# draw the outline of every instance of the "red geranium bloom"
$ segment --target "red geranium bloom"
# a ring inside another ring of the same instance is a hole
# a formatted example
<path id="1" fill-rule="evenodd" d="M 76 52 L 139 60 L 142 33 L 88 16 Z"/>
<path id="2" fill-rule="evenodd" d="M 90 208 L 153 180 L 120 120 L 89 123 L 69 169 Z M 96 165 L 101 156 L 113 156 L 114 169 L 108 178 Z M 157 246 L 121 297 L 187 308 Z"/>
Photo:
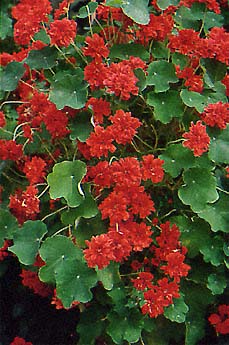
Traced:
<path id="1" fill-rule="evenodd" d="M 218 314 L 211 314 L 208 319 L 211 324 L 214 325 L 215 329 L 217 333 L 225 334 L 229 334 L 229 305 L 227 305 L 223 304 L 218 307 Z"/>
<path id="2" fill-rule="evenodd" d="M 45 171 L 46 163 L 42 158 L 34 156 L 31 160 L 26 160 L 23 170 L 23 171 L 25 174 L 30 183 L 31 184 L 35 184 L 39 182 L 42 182 L 45 175 Z"/>
<path id="3" fill-rule="evenodd" d="M 61 20 L 56 20 L 50 24 L 50 28 L 48 31 L 48 33 L 51 39 L 51 43 L 52 45 L 56 45 L 60 47 L 68 47 L 75 37 L 76 36 L 77 26 L 76 22 L 74 20 L 70 20 L 66 18 L 65 18 Z"/>
<path id="4" fill-rule="evenodd" d="M 200 115 L 202 120 L 208 125 L 212 127 L 216 126 L 221 129 L 225 129 L 227 125 L 229 122 L 229 103 L 218 102 L 214 104 L 209 104 L 204 110 L 204 112 Z"/>
<path id="5" fill-rule="evenodd" d="M 94 132 L 92 132 L 86 142 L 89 146 L 91 155 L 95 157 L 99 157 L 103 156 L 107 157 L 109 152 L 115 152 L 116 148 L 112 143 L 113 141 L 113 136 L 109 130 L 109 128 L 105 129 L 100 126 L 96 126 L 94 129 Z"/>
<path id="6" fill-rule="evenodd" d="M 206 130 L 206 126 L 202 124 L 202 122 L 201 121 L 197 121 L 196 125 L 192 122 L 191 121 L 190 132 L 183 133 L 183 137 L 186 139 L 183 143 L 183 146 L 193 150 L 194 156 L 200 156 L 205 152 L 207 151 L 210 143 L 210 138 L 207 133 Z"/>
<path id="7" fill-rule="evenodd" d="M 10 343 L 10 345 L 34 345 L 30 342 L 26 342 L 23 338 L 19 337 L 15 337 L 13 341 L 13 342 Z"/>
<path id="8" fill-rule="evenodd" d="M 23 157 L 23 145 L 19 144 L 17 144 L 14 140 L 10 140 L 0 139 L 0 159 L 5 160 L 11 160 L 16 161 Z"/>
<path id="9" fill-rule="evenodd" d="M 93 58 L 97 61 L 98 60 L 100 61 L 102 56 L 104 58 L 108 57 L 109 53 L 109 50 L 105 45 L 103 38 L 101 37 L 97 34 L 93 34 L 92 37 L 87 36 L 85 40 L 87 47 L 85 47 L 82 49 L 85 56 L 89 56 Z"/>
<path id="10" fill-rule="evenodd" d="M 43 297 L 46 297 L 51 295 L 53 290 L 51 287 L 44 283 L 39 280 L 38 275 L 36 272 L 22 269 L 20 276 L 22 279 L 22 284 L 27 287 L 28 287 L 33 290 L 34 293 L 39 295 Z"/>
<path id="11" fill-rule="evenodd" d="M 158 183 L 162 181 L 164 176 L 164 171 L 162 166 L 164 162 L 164 161 L 158 158 L 155 158 L 154 155 L 150 155 L 152 154 L 145 156 L 142 157 L 142 161 L 141 166 L 142 166 L 141 170 L 142 174 L 142 178 L 143 180 L 152 179 L 150 180 L 154 183 Z"/>
<path id="12" fill-rule="evenodd" d="M 0 127 L 4 127 L 6 125 L 6 121 L 4 113 L 1 111 L 0 112 Z"/>

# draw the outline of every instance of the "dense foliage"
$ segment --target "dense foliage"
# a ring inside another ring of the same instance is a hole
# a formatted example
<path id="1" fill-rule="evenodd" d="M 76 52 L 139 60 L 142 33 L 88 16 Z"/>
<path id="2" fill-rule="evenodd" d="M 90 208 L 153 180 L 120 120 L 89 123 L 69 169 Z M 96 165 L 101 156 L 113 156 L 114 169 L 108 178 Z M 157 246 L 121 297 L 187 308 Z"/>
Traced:
<path id="1" fill-rule="evenodd" d="M 1 0 L 1 11 L 3 26 L 1 33 L 1 75 L 0 92 L 2 100 L 0 111 L 0 272 L 3 277 L 10 256 L 15 256 L 20 264 L 21 285 L 46 299 L 58 309 L 71 309 L 80 314 L 76 327 L 80 345 L 101 344 L 199 344 L 206 339 L 224 339 L 229 333 L 229 294 L 228 287 L 229 249 L 229 105 L 228 101 L 229 91 L 229 6 L 226 0 L 154 0 L 149 3 L 145 0 L 108 0 L 104 3 L 90 2 L 75 13 L 73 0 L 64 0 L 54 8 L 49 0 L 22 0 L 14 2 Z M 29 331 L 25 340 L 18 333 L 10 344 L 17 345 L 32 344 Z"/>

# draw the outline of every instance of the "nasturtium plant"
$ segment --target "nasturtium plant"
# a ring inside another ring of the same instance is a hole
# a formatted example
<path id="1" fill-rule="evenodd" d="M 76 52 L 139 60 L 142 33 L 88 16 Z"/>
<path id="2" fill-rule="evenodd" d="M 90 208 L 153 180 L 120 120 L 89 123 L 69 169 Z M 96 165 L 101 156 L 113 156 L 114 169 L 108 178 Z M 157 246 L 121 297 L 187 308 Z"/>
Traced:
<path id="1" fill-rule="evenodd" d="M 229 267 L 228 235 L 229 231 L 229 61 L 228 2 L 223 0 L 108 0 L 104 1 L 42 0 L 3 0 L 0 7 L 3 29 L 1 33 L 0 79 L 0 275 L 4 280 L 9 265 L 16 262 L 20 289 L 40 295 L 52 308 L 68 310 L 76 315 L 74 335 L 78 345 L 117 345 L 137 344 L 178 345 L 223 344 L 228 335 L 229 309 L 228 271 Z M 3 344 L 18 345 L 18 336 L 24 334 L 28 345 L 37 345 L 28 325 L 22 322 L 15 327 L 14 339 L 3 335 Z"/>

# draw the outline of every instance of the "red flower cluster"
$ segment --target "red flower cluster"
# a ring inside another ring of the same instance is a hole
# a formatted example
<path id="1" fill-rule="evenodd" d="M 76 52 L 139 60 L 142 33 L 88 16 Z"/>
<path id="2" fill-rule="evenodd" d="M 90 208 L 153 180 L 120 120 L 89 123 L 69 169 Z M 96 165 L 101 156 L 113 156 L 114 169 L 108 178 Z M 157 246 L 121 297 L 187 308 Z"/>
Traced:
<path id="1" fill-rule="evenodd" d="M 54 12 L 54 20 L 59 19 L 63 16 L 64 16 L 68 14 L 70 4 L 73 3 L 74 0 L 63 0 L 63 1 L 59 3 L 59 7 Z"/>
<path id="2" fill-rule="evenodd" d="M 19 123 L 25 123 L 35 130 L 40 130 L 40 127 L 43 121 L 44 125 L 45 124 L 47 129 L 51 135 L 52 139 L 61 138 L 65 137 L 69 132 L 67 128 L 68 123 L 68 119 L 67 114 L 63 111 L 57 109 L 54 103 L 50 102 L 45 94 L 34 91 L 31 99 L 17 108 L 17 111 L 19 115 L 18 119 Z"/>
<path id="3" fill-rule="evenodd" d="M 117 149 L 112 142 L 116 141 L 116 143 L 126 145 L 124 144 L 130 143 L 136 133 L 136 129 L 141 126 L 141 122 L 136 118 L 131 116 L 131 112 L 125 112 L 122 110 L 117 110 L 114 116 L 110 116 L 109 119 L 112 123 L 112 125 L 108 126 L 104 129 L 103 127 L 97 125 L 94 129 L 94 132 L 92 132 L 86 142 L 90 149 L 91 156 L 98 157 L 104 156 L 107 157 L 109 152 L 113 153 Z"/>
<path id="4" fill-rule="evenodd" d="M 21 0 L 17 5 L 12 8 L 12 17 L 17 20 L 14 26 L 14 39 L 16 44 L 23 45 L 29 45 L 35 33 L 39 31 L 41 27 L 41 22 L 48 22 L 48 14 L 50 14 L 52 7 L 49 0 L 32 0 L 34 1 L 26 0 Z"/>
<path id="5" fill-rule="evenodd" d="M 74 20 L 70 20 L 66 18 L 61 19 L 63 20 L 56 20 L 50 24 L 50 28 L 48 31 L 48 35 L 50 36 L 51 40 L 51 45 L 56 45 L 59 47 L 68 47 L 74 39 L 76 35 L 77 28 L 77 24 Z"/>
<path id="6" fill-rule="evenodd" d="M 46 163 L 42 158 L 35 156 L 30 159 L 26 159 L 25 164 L 24 162 L 23 172 L 25 173 L 26 177 L 30 183 L 32 185 L 43 181 L 44 176 L 45 178 L 46 173 L 45 171 Z"/>
<path id="7" fill-rule="evenodd" d="M 149 195 L 145 192 L 144 187 L 140 185 L 142 180 L 150 179 L 154 182 L 160 182 L 163 178 L 162 160 L 153 157 L 153 155 L 144 156 L 141 165 L 135 157 L 127 157 L 114 162 L 110 164 L 107 162 L 100 162 L 95 166 L 89 169 L 88 175 L 100 189 L 107 188 L 113 188 L 109 195 L 105 198 L 99 206 L 103 219 L 109 218 L 110 227 L 108 233 L 93 237 L 91 241 L 85 241 L 89 248 L 84 250 L 85 257 L 89 267 L 94 267 L 97 265 L 99 269 L 107 266 L 111 260 L 120 262 L 130 255 L 131 251 L 140 251 L 148 247 L 152 241 L 151 237 L 152 231 L 143 221 L 151 212 L 155 211 L 154 204 Z M 135 216 L 142 220 L 140 223 L 133 220 Z"/>
<path id="8" fill-rule="evenodd" d="M 21 144 L 17 144 L 16 141 L 12 140 L 10 140 L 0 139 L 0 159 L 3 160 L 11 160 L 16 161 L 23 157 L 23 147 Z"/>
<path id="9" fill-rule="evenodd" d="M 169 221 L 168 221 L 160 226 L 161 231 L 160 235 L 156 238 L 157 245 L 153 245 L 149 248 L 153 255 L 151 262 L 154 266 L 158 267 L 167 277 L 158 280 L 157 285 L 153 283 L 154 275 L 150 272 L 143 272 L 139 273 L 137 278 L 132 280 L 133 285 L 137 290 L 144 291 L 144 298 L 145 302 L 142 307 L 143 314 L 149 314 L 150 317 L 156 317 L 164 312 L 164 308 L 173 303 L 173 298 L 179 298 L 179 284 L 181 277 L 187 276 L 190 266 L 184 263 L 185 255 L 187 249 L 179 243 L 180 232 L 178 228 L 174 223 L 171 227 Z M 145 264 L 149 264 L 149 260 L 145 260 Z M 141 268 L 142 264 L 138 267 Z"/>
<path id="10" fill-rule="evenodd" d="M 202 124 L 202 122 L 201 121 L 197 121 L 196 125 L 192 122 L 191 121 L 190 132 L 183 133 L 183 138 L 187 139 L 183 142 L 183 146 L 193 150 L 194 156 L 200 156 L 209 149 L 208 148 L 208 147 L 210 143 L 210 138 L 207 133 L 206 130 L 206 126 Z"/>
<path id="11" fill-rule="evenodd" d="M 135 33 L 136 37 L 136 42 L 138 42 L 144 45 L 148 44 L 149 42 L 153 40 L 158 41 L 164 41 L 165 39 L 172 30 L 174 24 L 172 16 L 164 13 L 163 13 L 159 15 L 150 14 L 150 20 L 149 24 L 145 25 L 139 25 L 139 29 L 137 29 Z"/>
<path id="12" fill-rule="evenodd" d="M 214 326 L 217 333 L 224 334 L 229 334 L 229 305 L 227 305 L 223 304 L 218 307 L 218 313 L 211 314 L 208 319 L 210 323 Z"/>
<path id="13" fill-rule="evenodd" d="M 95 124 L 102 124 L 103 122 L 103 116 L 109 116 L 111 112 L 110 105 L 111 104 L 102 98 L 97 99 L 97 98 L 92 97 L 90 98 L 89 98 L 86 104 L 86 108 L 92 108 L 93 112 L 93 120 Z"/>
<path id="14" fill-rule="evenodd" d="M 27 187 L 25 191 L 19 190 L 21 189 L 16 190 L 15 194 L 10 196 L 10 200 L 9 207 L 10 208 L 12 213 L 17 219 L 20 224 L 22 224 L 27 220 L 35 220 L 37 215 L 39 212 L 39 206 L 40 202 L 37 196 L 38 190 L 35 186 L 31 185 Z"/>
<path id="15" fill-rule="evenodd" d="M 53 290 L 53 289 L 46 284 L 40 281 L 36 272 L 22 269 L 20 276 L 22 279 L 22 284 L 27 287 L 33 290 L 34 293 L 39 295 L 42 297 L 47 297 L 51 295 Z"/>
<path id="16" fill-rule="evenodd" d="M 13 342 L 10 343 L 10 345 L 34 345 L 30 342 L 26 342 L 23 338 L 19 337 L 15 337 L 13 341 Z"/>
<path id="17" fill-rule="evenodd" d="M 92 37 L 87 36 L 85 40 L 87 47 L 84 47 L 83 50 L 82 50 L 85 56 L 89 56 L 95 59 L 95 61 L 101 62 L 101 58 L 107 58 L 109 54 L 109 49 L 105 46 L 103 38 L 101 37 L 97 34 L 93 34 Z"/>
<path id="18" fill-rule="evenodd" d="M 214 104 L 209 104 L 204 110 L 204 111 L 200 116 L 202 120 L 203 121 L 209 126 L 213 127 L 216 126 L 221 129 L 225 129 L 227 125 L 229 122 L 229 103 L 226 103 L 218 102 Z"/>
<path id="19" fill-rule="evenodd" d="M 182 70 L 181 71 L 179 66 L 176 66 L 176 73 L 178 78 L 186 79 L 184 85 L 189 88 L 190 91 L 199 92 L 200 94 L 203 90 L 203 80 L 202 76 L 198 75 L 196 75 L 193 68 L 191 67 L 187 67 Z"/>

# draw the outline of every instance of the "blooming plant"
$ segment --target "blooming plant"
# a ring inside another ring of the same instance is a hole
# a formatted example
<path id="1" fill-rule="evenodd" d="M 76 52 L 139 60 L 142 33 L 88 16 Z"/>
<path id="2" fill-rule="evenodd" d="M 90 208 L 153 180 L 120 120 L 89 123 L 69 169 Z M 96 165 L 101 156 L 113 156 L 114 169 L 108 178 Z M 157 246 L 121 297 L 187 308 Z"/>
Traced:
<path id="1" fill-rule="evenodd" d="M 223 301 L 229 304 L 228 278 L 229 258 L 229 184 L 228 180 L 229 150 L 229 60 L 228 3 L 224 0 L 137 0 L 108 0 L 98 3 L 93 1 L 82 7 L 76 15 L 72 16 L 73 0 L 64 0 L 54 10 L 49 0 L 20 0 L 13 4 L 3 0 L 1 4 L 4 20 L 1 60 L 0 157 L 0 261 L 4 263 L 9 255 L 15 255 L 20 263 L 22 284 L 50 301 L 58 309 L 74 308 L 81 314 L 77 329 L 80 344 L 195 344 L 205 337 L 206 328 L 224 335 L 229 333 L 228 323 L 222 319 L 228 314 L 228 305 L 219 306 L 219 315 L 212 314 Z M 87 18 L 87 24 L 82 31 L 79 27 L 79 18 Z M 14 344 L 31 344 L 15 335 Z"/>

